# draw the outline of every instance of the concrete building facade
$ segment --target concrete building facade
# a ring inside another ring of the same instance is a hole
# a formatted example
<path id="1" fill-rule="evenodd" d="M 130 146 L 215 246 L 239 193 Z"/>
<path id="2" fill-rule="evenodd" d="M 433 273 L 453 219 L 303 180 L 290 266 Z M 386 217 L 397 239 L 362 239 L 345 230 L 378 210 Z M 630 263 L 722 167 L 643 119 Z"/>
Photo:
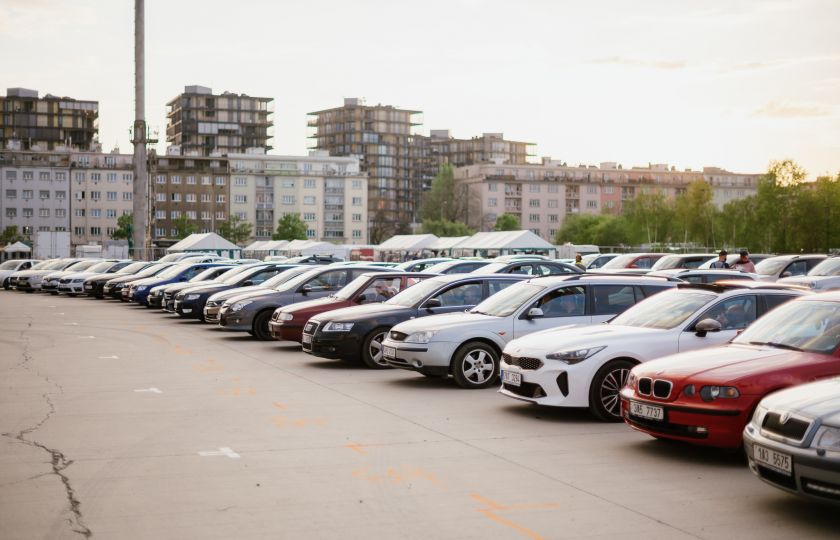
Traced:
<path id="1" fill-rule="evenodd" d="M 68 231 L 70 226 L 70 213 L 71 187 L 69 180 L 70 176 L 71 156 L 70 152 L 60 148 L 51 152 L 39 152 L 0 150 L 0 230 L 4 230 L 8 227 L 17 227 L 17 231 L 30 241 L 34 239 L 34 233 L 41 231 Z"/>
<path id="2" fill-rule="evenodd" d="M 50 151 L 59 148 L 76 148 L 84 150 L 92 150 L 98 137 L 98 102 L 94 101 L 54 96 L 50 94 L 40 97 L 38 91 L 21 88 L 8 88 L 5 96 L 0 96 L 0 148 L 14 150 Z"/>
<path id="3" fill-rule="evenodd" d="M 131 213 L 133 209 L 133 156 L 116 152 L 110 154 L 87 152 L 73 153 L 69 175 L 71 195 L 70 210 L 70 221 L 71 241 L 72 245 L 89 244 L 107 245 L 118 226 L 117 222 L 120 216 Z"/>

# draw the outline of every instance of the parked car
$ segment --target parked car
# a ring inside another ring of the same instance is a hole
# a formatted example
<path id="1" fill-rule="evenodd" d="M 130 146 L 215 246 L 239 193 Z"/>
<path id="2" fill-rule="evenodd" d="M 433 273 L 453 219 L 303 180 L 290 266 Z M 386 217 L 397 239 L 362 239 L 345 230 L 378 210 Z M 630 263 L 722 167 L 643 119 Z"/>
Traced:
<path id="1" fill-rule="evenodd" d="M 165 308 L 165 296 L 168 292 L 170 297 L 179 290 L 199 284 L 205 284 L 218 278 L 238 266 L 231 264 L 221 263 L 217 263 L 210 266 L 185 282 L 172 282 L 153 286 L 149 289 L 149 293 L 147 299 L 147 306 L 151 308 Z"/>
<path id="2" fill-rule="evenodd" d="M 715 259 L 718 255 L 711 253 L 696 253 L 692 254 L 674 254 L 666 255 L 657 260 L 651 268 L 651 271 L 674 269 L 680 269 L 684 268 L 691 269 L 697 268 L 704 263 L 711 259 Z"/>
<path id="3" fill-rule="evenodd" d="M 209 297 L 214 294 L 225 290 L 261 284 L 272 277 L 285 270 L 289 269 L 292 265 L 285 263 L 256 263 L 243 266 L 244 270 L 227 278 L 223 282 L 203 285 L 199 284 L 178 292 L 174 298 L 174 311 L 180 316 L 186 318 L 195 318 L 204 322 L 204 307 Z"/>
<path id="4" fill-rule="evenodd" d="M 567 275 L 584 273 L 581 269 L 572 264 L 568 264 L 556 261 L 529 259 L 506 262 L 492 262 L 473 271 L 473 273 L 489 274 L 502 273 L 519 274 L 537 277 L 552 275 Z"/>
<path id="5" fill-rule="evenodd" d="M 11 259 L 0 264 L 0 282 L 5 290 L 9 290 L 11 288 L 9 279 L 12 274 L 16 272 L 30 269 L 34 265 L 40 261 L 33 259 Z"/>
<path id="6" fill-rule="evenodd" d="M 30 293 L 41 289 L 42 281 L 44 277 L 54 272 L 63 270 L 83 260 L 78 258 L 63 258 L 54 260 L 43 266 L 37 265 L 31 269 L 13 273 L 10 279 L 14 279 L 14 287 L 18 290 Z"/>
<path id="7" fill-rule="evenodd" d="M 6 279 L 9 289 L 16 289 L 18 277 L 24 276 L 31 270 L 44 270 L 49 266 L 55 264 L 60 259 L 53 259 L 36 262 L 32 264 L 28 269 L 21 269 L 11 272 Z"/>
<path id="8" fill-rule="evenodd" d="M 785 277 L 778 280 L 781 283 L 787 283 L 801 285 L 818 291 L 822 291 L 840 288 L 840 257 L 831 257 L 821 261 L 808 272 L 805 276 Z"/>
<path id="9" fill-rule="evenodd" d="M 173 262 L 180 262 L 189 259 L 202 259 L 197 262 L 211 262 L 215 260 L 224 260 L 226 258 L 210 252 L 180 252 L 176 253 L 171 253 L 164 256 L 157 260 L 156 262 L 164 263 Z"/>
<path id="10" fill-rule="evenodd" d="M 751 471 L 762 480 L 776 488 L 823 502 L 840 503 L 840 377 L 801 385 L 773 393 L 762 399 L 744 431 L 744 446 Z"/>
<path id="11" fill-rule="evenodd" d="M 439 263 L 431 266 L 430 266 L 423 270 L 423 272 L 431 274 L 437 274 L 441 275 L 446 274 L 450 274 L 469 273 L 491 263 L 487 260 L 470 260 L 458 259 Z"/>
<path id="12" fill-rule="evenodd" d="M 747 280 L 754 281 L 760 278 L 759 274 L 754 274 L 724 269 L 670 269 L 668 270 L 651 271 L 644 274 L 649 277 L 658 277 L 675 278 L 690 283 L 713 283 L 723 280 Z"/>
<path id="13" fill-rule="evenodd" d="M 352 265 L 335 267 L 327 266 L 314 268 L 273 289 L 266 289 L 235 297 L 224 302 L 219 313 L 219 325 L 228 330 L 251 332 L 257 339 L 266 340 L 272 339 L 269 329 L 269 322 L 274 312 L 278 308 L 299 302 L 321 298 L 337 293 L 349 283 L 363 274 L 370 272 L 380 272 L 389 273 L 389 269 L 369 266 Z"/>
<path id="14" fill-rule="evenodd" d="M 42 292 L 49 292 L 50 294 L 57 295 L 59 282 L 61 278 L 71 273 L 82 272 L 102 261 L 102 259 L 96 258 L 86 259 L 88 258 L 77 261 L 63 269 L 52 272 L 43 276 L 41 283 L 41 288 Z"/>
<path id="15" fill-rule="evenodd" d="M 131 263 L 114 273 L 102 273 L 89 276 L 83 283 L 83 289 L 85 294 L 101 299 L 105 296 L 103 290 L 106 283 L 111 280 L 120 277 L 132 276 L 156 263 L 145 261 L 139 261 Z"/>
<path id="16" fill-rule="evenodd" d="M 840 293 L 830 292 L 803 296 L 780 306 L 761 318 L 726 345 L 668 356 L 639 365 L 632 370 L 627 384 L 621 393 L 622 413 L 626 422 L 635 429 L 658 438 L 674 439 L 694 444 L 734 449 L 740 447 L 744 429 L 761 399 L 773 392 L 817 379 L 840 375 Z"/>
<path id="17" fill-rule="evenodd" d="M 756 265 L 763 260 L 777 256 L 773 254 L 751 254 L 749 256 L 750 260 Z M 740 258 L 740 252 L 734 252 L 727 255 L 726 262 L 732 267 Z M 699 266 L 698 269 L 709 269 L 712 263 L 718 260 L 718 256 L 714 256 Z"/>
<path id="18" fill-rule="evenodd" d="M 360 360 L 370 368 L 384 368 L 389 367 L 382 354 L 382 341 L 393 326 L 402 322 L 431 315 L 456 312 L 471 308 L 499 291 L 526 278 L 527 276 L 507 274 L 480 275 L 472 274 L 456 274 L 432 277 L 403 291 L 382 304 L 356 306 L 331 311 L 314 316 L 304 326 L 302 342 L 303 351 L 318 357 L 349 360 Z"/>
<path id="19" fill-rule="evenodd" d="M 210 324 L 218 324 L 220 317 L 220 311 L 222 306 L 226 300 L 248 295 L 255 292 L 274 290 L 281 287 L 287 282 L 299 275 L 313 270 L 313 265 L 287 265 L 288 267 L 273 277 L 257 285 L 253 285 L 233 288 L 226 288 L 219 292 L 213 294 L 208 298 L 204 308 L 204 321 Z"/>
<path id="20" fill-rule="evenodd" d="M 284 260 L 281 262 L 288 264 L 304 264 L 325 265 L 344 261 L 344 259 L 333 255 L 324 254 L 322 255 L 309 255 L 292 257 Z"/>
<path id="21" fill-rule="evenodd" d="M 589 254 L 582 257 L 582 262 L 587 271 L 601 268 L 603 265 L 620 255 L 616 253 L 608 253 L 604 254 L 598 253 L 592 253 L 594 254 Z"/>
<path id="22" fill-rule="evenodd" d="M 313 316 L 340 308 L 385 302 L 407 288 L 434 276 L 417 272 L 375 272 L 365 273 L 357 277 L 338 292 L 323 298 L 297 302 L 275 310 L 268 324 L 268 330 L 272 339 L 301 342 L 304 324 Z"/>
<path id="23" fill-rule="evenodd" d="M 436 258 L 431 258 L 412 260 L 401 263 L 394 267 L 395 270 L 409 272 L 420 272 L 436 264 L 452 261 L 452 258 L 443 258 L 440 257 Z"/>
<path id="24" fill-rule="evenodd" d="M 762 279 L 773 281 L 782 278 L 798 276 L 804 276 L 824 260 L 828 257 L 820 254 L 809 254 L 805 255 L 782 255 L 768 258 L 756 264 L 756 273 L 762 276 Z"/>
<path id="25" fill-rule="evenodd" d="M 563 327 L 536 333 L 512 341 L 503 349 L 501 394 L 515 399 L 554 407 L 587 407 L 594 416 L 605 421 L 621 421 L 619 392 L 626 382 L 630 371 L 635 365 L 673 353 L 711 347 L 725 343 L 769 310 L 804 293 L 799 287 L 784 288 L 773 284 L 745 281 L 729 281 L 714 285 L 685 283 L 637 303 L 605 324 L 586 327 Z M 664 285 L 635 284 L 631 292 L 623 285 L 594 287 L 592 313 L 607 315 L 618 312 L 611 300 L 641 295 L 646 296 L 663 290 Z"/>
<path id="26" fill-rule="evenodd" d="M 627 254 L 622 254 L 609 261 L 600 268 L 604 271 L 609 271 L 630 268 L 651 269 L 658 260 L 666 255 L 665 253 L 629 253 Z"/>
<path id="27" fill-rule="evenodd" d="M 95 264 L 80 272 L 66 272 L 59 280 L 57 292 L 73 296 L 85 293 L 84 284 L 86 280 L 94 276 L 104 274 L 112 276 L 118 271 L 130 265 L 133 261 L 129 260 L 107 260 Z"/>
<path id="28" fill-rule="evenodd" d="M 133 274 L 125 275 L 118 275 L 107 281 L 102 287 L 103 297 L 107 296 L 113 299 L 123 300 L 122 293 L 123 289 L 132 282 L 137 280 L 155 276 L 178 263 L 174 262 L 153 262 L 140 271 Z"/>
<path id="29" fill-rule="evenodd" d="M 643 287 L 647 287 L 648 293 L 675 286 L 672 281 L 630 277 L 592 276 L 578 274 L 573 276 L 557 276 L 533 279 L 514 285 L 484 301 L 469 311 L 407 321 L 393 327 L 382 344 L 384 357 L 389 366 L 417 371 L 428 376 L 452 376 L 461 388 L 486 388 L 498 380 L 502 350 L 512 340 L 542 330 L 570 325 L 586 325 L 606 321 L 644 298 Z"/>
<path id="30" fill-rule="evenodd" d="M 128 301 L 149 307 L 147 300 L 152 288 L 159 285 L 164 285 L 187 282 L 194 277 L 208 268 L 218 265 L 220 263 L 203 263 L 179 262 L 179 263 L 154 276 L 134 281 L 123 289 L 123 295 Z"/>

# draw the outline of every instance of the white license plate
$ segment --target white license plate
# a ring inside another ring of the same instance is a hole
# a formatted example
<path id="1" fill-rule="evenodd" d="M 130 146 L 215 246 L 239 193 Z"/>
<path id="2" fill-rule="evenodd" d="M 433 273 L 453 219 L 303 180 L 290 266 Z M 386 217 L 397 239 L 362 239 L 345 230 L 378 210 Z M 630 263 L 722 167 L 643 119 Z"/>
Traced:
<path id="1" fill-rule="evenodd" d="M 664 409 L 661 407 L 634 401 L 630 401 L 631 409 L 631 414 L 638 417 L 660 421 L 664 421 Z"/>
<path id="2" fill-rule="evenodd" d="M 520 373 L 518 373 L 507 371 L 502 371 L 502 384 L 509 384 L 515 386 L 521 386 L 522 379 Z"/>
<path id="3" fill-rule="evenodd" d="M 755 461 L 764 466 L 773 470 L 790 476 L 792 472 L 792 460 L 790 455 L 778 452 L 758 445 L 754 445 L 753 450 L 753 457 Z"/>
<path id="4" fill-rule="evenodd" d="M 396 358 L 396 349 L 392 347 L 383 346 L 383 356 L 387 358 Z"/>
<path id="5" fill-rule="evenodd" d="M 311 335 L 303 334 L 302 339 L 302 343 L 305 344 L 311 344 L 312 340 L 312 336 Z"/>

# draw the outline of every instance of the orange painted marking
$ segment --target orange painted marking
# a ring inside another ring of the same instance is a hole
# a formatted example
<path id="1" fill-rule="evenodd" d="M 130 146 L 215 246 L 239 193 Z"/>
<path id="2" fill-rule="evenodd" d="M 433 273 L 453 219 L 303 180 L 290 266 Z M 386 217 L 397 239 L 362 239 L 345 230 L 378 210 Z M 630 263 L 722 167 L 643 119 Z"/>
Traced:
<path id="1" fill-rule="evenodd" d="M 425 480 L 438 487 L 442 487 L 441 483 L 433 474 L 418 467 L 404 466 L 397 467 L 388 467 L 384 473 L 370 472 L 370 467 L 364 467 L 353 470 L 353 476 L 364 480 L 373 484 L 379 484 L 387 482 L 393 485 L 405 485 L 417 480 Z"/>
<path id="2" fill-rule="evenodd" d="M 219 390 L 219 393 L 223 395 L 230 395 L 235 397 L 239 397 L 247 395 L 250 396 L 256 395 L 256 389 L 252 388 L 247 388 L 233 387 L 235 388 L 223 389 Z"/>
<path id="3" fill-rule="evenodd" d="M 223 371 L 223 367 L 219 361 L 214 358 L 210 358 L 205 362 L 201 363 L 193 364 L 193 370 L 197 372 L 202 373 L 218 372 Z"/>
<path id="4" fill-rule="evenodd" d="M 555 503 L 535 504 L 503 505 L 481 496 L 476 493 L 471 493 L 470 497 L 477 502 L 485 506 L 485 508 L 478 508 L 475 510 L 492 521 L 512 529 L 533 540 L 544 540 L 543 536 L 517 523 L 498 514 L 497 512 L 533 509 L 538 509 L 559 508 L 560 504 Z"/>
<path id="5" fill-rule="evenodd" d="M 279 402 L 273 402 L 272 405 L 276 408 L 282 410 L 284 410 L 288 407 L 284 404 Z"/>
<path id="6" fill-rule="evenodd" d="M 326 426 L 326 421 L 323 417 L 309 418 L 288 418 L 281 416 L 272 416 L 272 422 L 278 427 L 283 428 L 287 427 L 298 428 L 313 426 L 322 427 Z"/>
<path id="7" fill-rule="evenodd" d="M 357 453 L 362 455 L 366 455 L 368 453 L 361 447 L 363 446 L 357 443 L 351 442 L 345 445 L 345 447 Z"/>

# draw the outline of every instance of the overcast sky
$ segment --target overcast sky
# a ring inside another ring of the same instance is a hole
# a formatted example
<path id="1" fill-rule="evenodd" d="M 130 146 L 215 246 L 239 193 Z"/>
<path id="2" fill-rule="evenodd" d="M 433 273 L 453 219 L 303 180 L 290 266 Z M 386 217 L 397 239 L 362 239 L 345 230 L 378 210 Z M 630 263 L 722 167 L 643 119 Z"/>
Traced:
<path id="1" fill-rule="evenodd" d="M 457 138 L 502 131 L 508 138 L 536 143 L 536 154 L 577 164 L 616 161 L 627 166 L 666 162 L 681 168 L 715 165 L 741 172 L 764 171 L 770 160 L 790 157 L 800 162 L 812 175 L 840 172 L 840 0 L 637 0 L 631 1 L 491 0 L 385 0 L 235 0 L 149 0 L 146 4 L 147 72 L 146 117 L 165 134 L 165 104 L 188 84 L 275 98 L 275 153 L 302 154 L 308 150 L 306 113 L 340 105 L 344 97 L 364 97 L 369 104 L 382 103 L 424 111 L 420 132 L 448 127 Z M 122 152 L 131 152 L 128 131 L 133 119 L 133 0 L 0 0 L 0 87 L 21 87 L 100 102 L 100 138 L 106 151 L 118 143 Z"/>

